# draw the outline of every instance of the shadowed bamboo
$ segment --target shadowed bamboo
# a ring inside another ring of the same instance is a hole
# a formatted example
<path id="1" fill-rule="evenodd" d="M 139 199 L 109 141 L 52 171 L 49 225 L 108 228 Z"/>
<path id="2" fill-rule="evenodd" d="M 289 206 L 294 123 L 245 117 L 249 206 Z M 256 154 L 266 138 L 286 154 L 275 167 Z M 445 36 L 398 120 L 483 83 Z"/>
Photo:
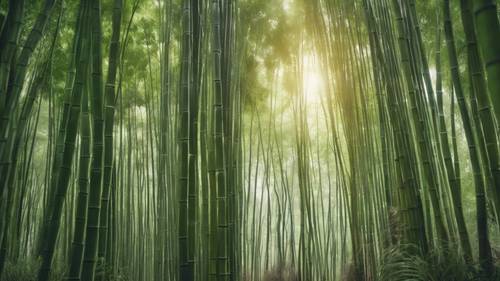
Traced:
<path id="1" fill-rule="evenodd" d="M 92 0 L 90 4 L 91 6 L 90 18 L 92 19 L 91 24 L 91 84 L 89 97 L 90 105 L 90 115 L 92 122 L 92 152 L 89 189 L 88 210 L 88 216 L 85 239 L 85 248 L 82 267 L 81 280 L 86 281 L 93 281 L 97 262 L 97 258 L 99 235 L 99 223 L 101 203 L 102 187 L 104 147 L 104 93 L 102 69 L 102 43 L 101 0 Z"/>
<path id="2" fill-rule="evenodd" d="M 99 218 L 99 234 L 98 257 L 102 265 L 106 267 L 111 266 L 110 261 L 106 261 L 106 253 L 109 241 L 108 237 L 109 229 L 109 216 L 111 208 L 110 201 L 110 195 L 112 180 L 112 173 L 115 168 L 114 159 L 114 143 L 113 133 L 115 123 L 116 87 L 116 80 L 118 68 L 120 64 L 120 38 L 123 0 L 115 0 L 113 3 L 112 26 L 112 31 L 111 40 L 109 48 L 109 57 L 107 77 L 104 93 L 104 101 L 105 105 L 104 110 L 104 150 L 103 177 L 102 182 L 103 186 L 101 204 L 101 208 Z M 101 280 L 106 279 L 106 274 L 102 274 Z"/>
<path id="3" fill-rule="evenodd" d="M 483 60 L 483 65 L 486 71 L 489 94 L 492 103 L 496 118 L 497 126 L 500 121 L 500 55 L 500 25 L 497 13 L 497 3 L 493 0 L 471 0 L 474 17 L 474 26 L 476 31 L 478 44 Z"/>
<path id="4" fill-rule="evenodd" d="M 52 262 L 58 234 L 61 222 L 62 210 L 65 197 L 68 190 L 76 138 L 80 113 L 80 106 L 84 85 L 87 81 L 90 51 L 89 18 L 85 16 L 88 15 L 90 8 L 86 1 L 82 1 L 80 4 L 82 15 L 78 24 L 82 27 L 79 31 L 75 38 L 77 68 L 75 76 L 75 82 L 72 90 L 71 99 L 71 107 L 68 113 L 68 121 L 60 124 L 66 127 L 64 139 L 64 148 L 60 164 L 58 168 L 58 172 L 53 175 L 58 179 L 54 181 L 55 185 L 51 186 L 55 195 L 52 209 L 48 216 L 50 216 L 49 223 L 46 231 L 44 247 L 42 254 L 42 263 L 38 275 L 38 281 L 48 281 L 52 266 Z"/>
<path id="5" fill-rule="evenodd" d="M 491 275 L 493 270 L 491 249 L 488 234 L 485 187 L 482 174 L 476 145 L 477 141 L 472 130 L 472 125 L 468 109 L 466 104 L 461 82 L 458 66 L 458 61 L 455 47 L 455 43 L 450 14 L 449 0 L 443 0 L 444 27 L 450 67 L 454 89 L 456 94 L 466 138 L 469 148 L 469 154 L 474 176 L 474 182 L 476 193 L 477 226 L 479 247 L 479 261 L 486 274 Z"/>

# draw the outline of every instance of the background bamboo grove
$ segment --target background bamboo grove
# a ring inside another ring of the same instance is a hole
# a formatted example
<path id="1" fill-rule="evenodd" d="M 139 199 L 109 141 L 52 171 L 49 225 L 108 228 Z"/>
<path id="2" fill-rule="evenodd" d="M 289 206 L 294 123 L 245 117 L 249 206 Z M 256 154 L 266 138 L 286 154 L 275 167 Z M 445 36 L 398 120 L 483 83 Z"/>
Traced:
<path id="1" fill-rule="evenodd" d="M 339 280 L 352 281 L 445 280 L 500 280 L 500 23 L 500 6 L 497 0 L 117 0 L 0 0 L 0 281 L 104 281 L 121 280 L 156 281 Z"/>

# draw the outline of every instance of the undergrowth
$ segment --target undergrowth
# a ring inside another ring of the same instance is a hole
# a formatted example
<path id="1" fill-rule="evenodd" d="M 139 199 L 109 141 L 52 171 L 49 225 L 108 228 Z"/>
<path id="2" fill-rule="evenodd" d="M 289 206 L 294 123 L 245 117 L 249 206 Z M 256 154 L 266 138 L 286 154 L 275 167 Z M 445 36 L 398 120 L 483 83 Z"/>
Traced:
<path id="1" fill-rule="evenodd" d="M 40 263 L 39 261 L 32 259 L 23 259 L 15 262 L 9 261 L 6 263 L 2 277 L 0 281 L 36 281 Z M 99 277 L 105 272 L 107 276 L 104 280 L 111 281 L 130 281 L 126 273 L 121 270 L 115 276 L 110 273 L 108 268 L 104 269 L 100 265 L 96 269 L 96 276 L 95 280 L 100 280 Z M 60 266 L 56 266 L 51 273 L 50 281 L 60 281 L 64 280 L 65 275 L 65 271 Z"/>
<path id="2" fill-rule="evenodd" d="M 38 270 L 40 265 L 40 261 L 33 259 L 21 259 L 14 262 L 12 261 L 7 261 L 3 272 L 1 281 L 36 281 L 37 279 Z M 52 273 L 50 281 L 58 281 L 63 279 L 63 271 L 59 267 L 55 267 Z"/>
<path id="3" fill-rule="evenodd" d="M 411 249 L 407 247 L 393 247 L 385 252 L 382 257 L 381 262 L 376 275 L 375 281 L 500 281 L 499 259 L 495 254 L 496 264 L 496 272 L 494 276 L 487 277 L 481 272 L 477 263 L 467 264 L 455 247 L 449 247 L 449 250 L 444 250 L 434 251 L 425 256 L 415 254 L 416 249 Z M 7 261 L 1 281 L 36 281 L 39 265 L 38 261 L 31 259 L 23 259 L 16 262 Z M 294 268 L 283 266 L 265 272 L 262 281 L 298 281 L 299 279 Z M 341 281 L 367 281 L 365 280 L 357 280 L 354 276 L 354 271 L 346 269 L 341 278 Z M 64 272 L 61 268 L 56 268 L 52 274 L 51 281 L 58 281 L 63 280 Z M 117 281 L 127 281 L 126 274 L 120 274 L 111 278 L 108 274 L 108 280 Z"/>
<path id="4" fill-rule="evenodd" d="M 441 249 L 431 252 L 425 256 L 411 253 L 413 251 L 400 247 L 387 250 L 382 258 L 382 262 L 378 270 L 377 277 L 377 281 L 493 281 L 500 280 L 498 265 L 496 265 L 496 271 L 493 276 L 485 276 L 477 263 L 467 264 L 460 254 L 457 252 L 456 247 L 449 247 L 449 249 Z"/>

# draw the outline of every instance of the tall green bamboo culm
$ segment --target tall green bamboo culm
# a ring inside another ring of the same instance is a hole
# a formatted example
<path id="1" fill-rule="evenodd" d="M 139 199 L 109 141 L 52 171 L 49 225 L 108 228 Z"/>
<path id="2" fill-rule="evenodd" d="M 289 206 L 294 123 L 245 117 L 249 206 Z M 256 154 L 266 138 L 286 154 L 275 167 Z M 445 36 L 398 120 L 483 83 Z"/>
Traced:
<path id="1" fill-rule="evenodd" d="M 224 137 L 228 124 L 224 124 L 226 108 L 224 108 L 223 73 L 223 66 L 224 55 L 222 47 L 222 29 L 221 14 L 225 7 L 221 6 L 222 1 L 218 0 L 213 0 L 211 3 L 212 25 L 212 30 L 213 74 L 213 116 L 214 120 L 213 129 L 214 163 L 214 171 L 216 190 L 217 217 L 216 248 L 216 277 L 218 281 L 229 280 L 230 273 L 229 270 L 229 263 L 227 250 L 228 242 L 227 189 L 227 180 L 224 145 L 228 145 L 224 141 Z"/>
<path id="2" fill-rule="evenodd" d="M 491 249 L 488 232 L 485 187 L 479 159 L 477 143 L 473 130 L 469 111 L 465 99 L 458 67 L 458 61 L 455 46 L 455 42 L 450 13 L 450 5 L 449 0 L 443 0 L 443 12 L 444 28 L 450 68 L 454 90 L 456 94 L 466 138 L 469 148 L 469 154 L 474 176 L 474 182 L 476 193 L 477 230 L 478 234 L 479 250 L 479 261 L 483 269 L 487 275 L 493 274 L 493 269 Z"/>
<path id="3" fill-rule="evenodd" d="M 497 129 L 494 115 L 493 115 L 491 103 L 488 94 L 488 89 L 477 42 L 477 38 L 474 26 L 474 19 L 472 11 L 472 2 L 469 0 L 461 0 L 460 2 L 462 23 L 465 35 L 468 42 L 467 46 L 468 68 L 471 78 L 471 82 L 473 86 L 471 89 L 471 93 L 477 101 L 477 106 L 479 110 L 480 127 L 478 129 L 478 141 L 484 141 L 487 149 L 489 169 L 493 177 L 494 186 L 493 191 L 493 200 L 497 215 L 500 211 L 500 156 L 498 146 Z"/>
<path id="4" fill-rule="evenodd" d="M 75 148 L 75 144 L 80 116 L 80 108 L 83 90 L 88 77 L 90 53 L 90 37 L 89 20 L 90 6 L 87 1 L 80 1 L 81 16 L 77 24 L 81 26 L 78 33 L 75 37 L 75 42 L 76 50 L 75 59 L 77 63 L 76 67 L 75 80 L 72 90 L 71 97 L 71 106 L 68 115 L 68 121 L 60 124 L 65 127 L 64 146 L 63 152 L 59 166 L 53 173 L 57 178 L 51 187 L 54 191 L 55 196 L 54 201 L 49 204 L 53 205 L 49 214 L 49 223 L 44 237 L 46 240 L 43 247 L 42 256 L 42 263 L 38 275 L 38 281 L 45 281 L 49 280 L 55 248 L 61 222 L 62 210 L 63 204 L 67 193 L 71 174 Z M 55 154 L 54 161 L 58 158 Z"/>
<path id="5" fill-rule="evenodd" d="M 55 0 L 45 0 L 42 8 L 37 17 L 32 29 L 31 30 L 18 57 L 11 53 L 9 59 L 14 59 L 15 63 L 14 71 L 10 74 L 14 76 L 8 78 L 9 85 L 3 85 L 7 76 L 4 75 L 4 71 L 10 71 L 8 66 L 5 70 L 3 64 L 0 68 L 0 101 L 5 103 L 0 105 L 0 155 L 2 155 L 5 145 L 4 140 L 7 136 L 11 122 L 16 121 L 16 109 L 18 108 L 22 90 L 28 70 L 29 63 L 33 53 L 38 45 L 44 34 L 47 23 L 51 18 L 51 14 L 57 1 Z M 4 50 L 7 52 L 2 52 L 1 56 L 8 55 L 8 50 L 15 50 L 15 44 L 16 36 L 14 31 L 13 37 L 9 39 L 8 46 Z M 22 7 L 24 1 L 14 1 L 18 3 L 10 3 L 13 7 L 18 5 Z M 15 137 L 12 132 L 10 138 Z M 16 22 L 15 26 L 20 22 Z M 5 61 L 3 57 L 1 61 Z M 17 16 L 14 12 L 14 16 Z"/>
<path id="6" fill-rule="evenodd" d="M 101 0 L 92 0 L 90 16 L 91 20 L 91 82 L 91 91 L 89 96 L 90 106 L 90 116 L 92 120 L 92 152 L 90 178 L 88 209 L 88 216 L 85 239 L 85 248 L 81 276 L 81 280 L 86 281 L 93 281 L 97 262 L 97 257 L 99 238 L 100 213 L 102 196 L 102 180 L 104 168 L 103 164 L 104 158 L 104 90 L 102 68 L 102 43 Z"/>
<path id="7" fill-rule="evenodd" d="M 85 230 L 87 225 L 89 182 L 89 177 L 91 153 L 91 134 L 88 99 L 89 90 L 88 83 L 86 83 L 82 98 L 80 124 L 80 149 L 78 175 L 78 191 L 75 218 L 75 227 L 73 236 L 69 268 L 66 280 L 69 281 L 79 281 L 80 277 L 85 245 Z"/>
<path id="8" fill-rule="evenodd" d="M 486 71 L 489 94 L 492 103 L 496 118 L 497 126 L 500 121 L 500 38 L 500 25 L 497 13 L 497 2 L 494 0 L 471 0 L 473 5 L 472 7 L 474 16 L 474 26 L 476 31 L 478 44 L 483 60 L 483 65 Z"/>
<path id="9" fill-rule="evenodd" d="M 440 141 L 447 173 L 450 189 L 455 190 L 452 194 L 453 198 L 453 204 L 460 243 L 466 261 L 471 263 L 473 259 L 469 235 L 465 221 L 461 196 L 457 196 L 461 193 L 461 183 L 456 175 L 459 171 L 456 170 L 453 164 L 448 132 L 445 119 L 443 96 L 443 75 L 441 56 L 441 47 L 442 43 L 441 38 L 442 27 L 438 25 L 437 29 L 436 48 L 436 90 L 438 113 L 439 123 Z M 441 21 L 442 17 L 439 10 L 438 13 L 438 23 Z"/>
<path id="10" fill-rule="evenodd" d="M 120 40 L 122 16 L 123 0 L 115 0 L 113 3 L 112 26 L 112 31 L 111 40 L 109 48 L 109 58 L 107 76 L 104 93 L 104 99 L 105 105 L 104 114 L 104 150 L 103 177 L 102 182 L 103 186 L 101 204 L 101 208 L 99 218 L 99 234 L 98 257 L 102 267 L 106 267 L 105 273 L 111 272 L 109 260 L 105 260 L 109 241 L 109 216 L 111 208 L 110 201 L 110 196 L 112 180 L 112 175 L 114 167 L 114 141 L 113 134 L 115 122 L 116 88 L 116 81 L 118 69 L 120 62 Z M 102 274 L 100 280 L 104 280 L 107 274 Z"/>
<path id="11" fill-rule="evenodd" d="M 1 40 L 0 63 L 0 113 L 2 117 L 7 110 L 8 94 L 7 96 L 9 78 L 11 69 L 10 67 L 14 57 L 17 48 L 22 25 L 24 18 L 25 0 L 18 1 L 14 0 L 10 0 L 8 3 L 8 13 L 0 36 Z M 0 150 L 6 144 L 7 122 L 1 122 L 0 133 Z"/>
<path id="12" fill-rule="evenodd" d="M 194 177 L 190 174 L 192 167 L 196 161 L 192 156 L 190 151 L 192 132 L 191 128 L 192 124 L 191 116 L 192 117 L 190 104 L 192 95 L 192 71 L 191 67 L 192 55 L 192 9 L 190 0 L 184 0 L 182 6 L 182 31 L 181 80 L 179 96 L 179 126 L 178 130 L 179 158 L 178 183 L 179 205 L 179 227 L 178 231 L 179 247 L 179 279 L 185 281 L 193 280 L 194 276 L 194 259 L 193 252 L 195 247 L 193 219 L 190 215 L 192 209 L 196 210 L 196 204 L 191 205 L 190 203 L 194 203 L 190 197 L 194 187 Z"/>

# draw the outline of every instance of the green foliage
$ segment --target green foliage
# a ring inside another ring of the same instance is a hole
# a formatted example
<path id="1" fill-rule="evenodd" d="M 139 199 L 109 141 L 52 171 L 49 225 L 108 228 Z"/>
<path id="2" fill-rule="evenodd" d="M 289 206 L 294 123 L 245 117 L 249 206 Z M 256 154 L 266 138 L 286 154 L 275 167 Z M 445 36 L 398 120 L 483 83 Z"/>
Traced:
<path id="1" fill-rule="evenodd" d="M 6 263 L 4 272 L 2 276 L 2 281 L 32 281 L 36 280 L 37 275 L 40 262 L 31 258 L 26 258 L 14 262 L 10 261 Z M 56 267 L 53 272 L 50 281 L 58 281 L 63 280 L 64 273 L 61 267 Z"/>
<path id="2" fill-rule="evenodd" d="M 419 250 L 411 246 L 396 246 L 386 250 L 383 256 L 382 263 L 378 271 L 377 280 L 384 281 L 406 281 L 410 280 L 417 281 L 486 281 L 495 280 L 496 276 L 490 277 L 483 277 L 479 269 L 479 264 L 466 264 L 461 253 L 456 252 L 457 246 L 450 245 L 448 249 L 439 248 L 432 251 L 426 256 L 422 256 L 414 253 Z"/>

